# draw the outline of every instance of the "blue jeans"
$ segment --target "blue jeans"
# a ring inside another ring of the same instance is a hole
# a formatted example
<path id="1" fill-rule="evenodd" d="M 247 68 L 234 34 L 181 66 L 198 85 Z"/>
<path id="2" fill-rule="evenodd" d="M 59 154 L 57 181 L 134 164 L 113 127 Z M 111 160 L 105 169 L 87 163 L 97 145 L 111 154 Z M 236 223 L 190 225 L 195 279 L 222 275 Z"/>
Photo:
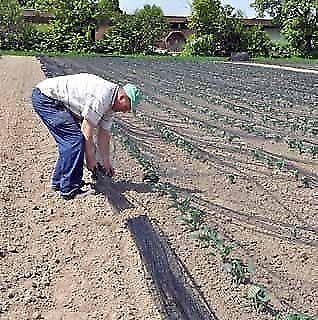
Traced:
<path id="1" fill-rule="evenodd" d="M 52 185 L 55 189 L 59 189 L 62 196 L 67 196 L 71 195 L 80 189 L 83 175 L 84 155 L 84 145 L 85 147 L 84 137 L 81 131 L 79 123 L 75 119 L 73 115 L 68 111 L 64 104 L 41 93 L 39 89 L 35 88 L 32 93 L 32 99 L 33 107 L 49 130 L 56 142 L 58 147 L 59 155 L 53 175 L 52 180 Z"/>

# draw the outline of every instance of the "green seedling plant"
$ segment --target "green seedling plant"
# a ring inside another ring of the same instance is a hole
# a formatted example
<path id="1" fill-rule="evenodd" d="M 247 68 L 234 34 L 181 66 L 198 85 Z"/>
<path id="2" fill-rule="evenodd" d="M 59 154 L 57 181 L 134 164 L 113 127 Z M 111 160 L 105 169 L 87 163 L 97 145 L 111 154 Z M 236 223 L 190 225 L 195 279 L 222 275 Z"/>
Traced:
<path id="1" fill-rule="evenodd" d="M 210 227 L 204 226 L 204 227 L 197 231 L 192 233 L 192 238 L 199 241 L 203 243 L 205 247 L 210 247 L 208 246 L 214 245 L 215 242 L 218 241 L 219 237 L 218 236 L 218 232 Z"/>
<path id="2" fill-rule="evenodd" d="M 184 214 L 178 217 L 177 216 L 177 221 L 181 222 L 187 225 L 191 231 L 193 231 L 198 230 L 202 222 L 202 216 L 201 212 L 195 210 L 191 210 L 191 211 Z"/>
<path id="3" fill-rule="evenodd" d="M 229 181 L 231 184 L 235 184 L 236 182 L 236 176 L 233 174 L 228 174 L 227 176 L 229 180 Z"/>
<path id="4" fill-rule="evenodd" d="M 263 287 L 259 285 L 252 285 L 248 288 L 247 295 L 247 299 L 250 301 L 257 312 L 264 311 L 268 306 L 270 302 L 270 296 L 264 287 Z"/>
<path id="5" fill-rule="evenodd" d="M 234 251 L 235 247 L 233 245 L 229 245 L 225 246 L 223 243 L 222 246 L 218 248 L 219 252 L 223 262 L 224 262 L 228 261 L 229 255 Z"/>
<path id="6" fill-rule="evenodd" d="M 211 247 L 218 252 L 222 259 L 222 261 L 226 261 L 234 249 L 234 245 L 225 245 L 225 243 L 218 232 L 214 229 L 205 226 L 196 232 L 192 232 L 192 238 L 193 238 L 202 242 L 203 242 L 205 247 Z M 215 254 L 213 250 L 210 254 L 215 256 Z"/>
<path id="7" fill-rule="evenodd" d="M 271 167 L 275 167 L 275 166 L 282 171 L 287 171 L 287 170 L 292 172 L 297 180 L 300 178 L 300 174 L 298 170 L 298 169 L 289 164 L 283 159 L 270 156 L 266 154 L 265 154 L 259 150 L 251 150 L 251 154 L 255 159 L 267 164 L 267 165 Z M 316 178 L 303 176 L 301 179 L 302 187 L 306 188 L 310 188 L 312 184 L 316 185 L 318 182 Z"/>
<path id="8" fill-rule="evenodd" d="M 177 217 L 177 221 L 187 225 L 191 231 L 193 231 L 198 230 L 202 222 L 202 212 L 190 206 L 190 204 L 191 198 L 188 198 L 181 202 L 174 201 L 176 202 L 171 206 L 169 207 L 173 207 L 183 213 L 181 216 Z"/>
<path id="9" fill-rule="evenodd" d="M 240 259 L 228 259 L 228 260 L 224 262 L 223 267 L 225 271 L 226 272 L 230 274 L 233 278 L 233 282 L 237 285 L 247 283 L 249 280 L 251 275 L 251 271 L 249 267 L 244 264 Z"/>
<path id="10" fill-rule="evenodd" d="M 302 186 L 305 188 L 310 188 L 310 178 L 305 176 L 301 178 Z"/>
<path id="11" fill-rule="evenodd" d="M 300 237 L 300 230 L 298 226 L 297 225 L 293 225 L 291 228 L 290 233 L 291 231 L 291 237 L 292 239 L 296 239 Z"/>

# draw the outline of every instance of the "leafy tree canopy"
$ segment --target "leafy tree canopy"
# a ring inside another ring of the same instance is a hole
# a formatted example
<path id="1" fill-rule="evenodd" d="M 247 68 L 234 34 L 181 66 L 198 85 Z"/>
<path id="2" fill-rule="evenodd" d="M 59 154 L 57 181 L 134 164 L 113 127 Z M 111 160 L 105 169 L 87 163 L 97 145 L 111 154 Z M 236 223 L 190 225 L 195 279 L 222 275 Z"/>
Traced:
<path id="1" fill-rule="evenodd" d="M 241 45 L 241 34 L 243 31 L 243 24 L 236 18 L 242 14 L 239 12 L 235 12 L 234 8 L 228 5 L 222 7 L 221 0 L 193 0 L 192 5 L 192 13 L 189 26 L 194 33 L 194 39 L 197 38 L 203 37 L 204 41 L 199 41 L 200 45 L 211 44 L 211 35 L 213 35 L 214 46 L 216 50 L 214 54 L 223 55 L 227 55 L 232 52 L 240 49 Z M 209 38 L 205 38 L 206 34 L 210 36 Z M 207 50 L 208 53 L 210 50 Z"/>
<path id="2" fill-rule="evenodd" d="M 22 13 L 21 8 L 18 1 L 16 0 L 1 0 L 0 3 L 0 19 L 1 23 L 0 28 L 13 28 L 17 27 L 18 24 L 22 22 Z"/>
<path id="3" fill-rule="evenodd" d="M 105 49 L 109 48 L 113 51 L 124 53 L 145 53 L 150 51 L 163 32 L 167 27 L 167 22 L 160 7 L 153 5 L 146 5 L 141 9 L 136 11 L 134 15 L 122 15 L 115 26 L 105 34 L 105 42 L 104 40 Z"/>
<path id="4" fill-rule="evenodd" d="M 298 53 L 306 55 L 318 50 L 318 0 L 254 0 L 253 6 L 259 14 L 261 16 L 268 14 L 276 20 L 282 27 L 282 33 L 287 40 Z"/>

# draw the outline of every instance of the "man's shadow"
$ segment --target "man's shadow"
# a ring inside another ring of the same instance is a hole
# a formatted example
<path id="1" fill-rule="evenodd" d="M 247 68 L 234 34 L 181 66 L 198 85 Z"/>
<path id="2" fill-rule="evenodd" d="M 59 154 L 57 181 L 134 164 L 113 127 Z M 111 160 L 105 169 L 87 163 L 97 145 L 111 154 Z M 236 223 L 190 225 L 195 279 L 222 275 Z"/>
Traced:
<path id="1" fill-rule="evenodd" d="M 151 192 L 151 188 L 146 185 L 147 184 L 142 183 L 141 185 L 133 183 L 127 182 L 117 182 L 113 181 L 111 177 L 106 176 L 102 175 L 98 175 L 95 187 L 97 193 L 101 193 L 105 195 L 109 202 L 112 208 L 115 213 L 119 213 L 126 209 L 134 208 L 134 205 L 128 200 L 126 198 L 123 193 L 128 190 L 135 190 L 138 192 Z"/>
<path id="2" fill-rule="evenodd" d="M 142 182 L 140 183 L 135 183 L 131 181 L 115 181 L 110 177 L 106 176 L 100 173 L 97 177 L 95 188 L 97 192 L 105 195 L 109 202 L 114 212 L 118 214 L 127 209 L 135 208 L 135 205 L 128 200 L 123 194 L 124 192 L 129 191 L 135 191 L 138 193 L 153 193 L 153 187 L 151 184 Z M 195 193 L 202 191 L 198 190 L 192 190 L 180 188 L 173 186 L 177 191 L 190 193 L 195 192 Z"/>

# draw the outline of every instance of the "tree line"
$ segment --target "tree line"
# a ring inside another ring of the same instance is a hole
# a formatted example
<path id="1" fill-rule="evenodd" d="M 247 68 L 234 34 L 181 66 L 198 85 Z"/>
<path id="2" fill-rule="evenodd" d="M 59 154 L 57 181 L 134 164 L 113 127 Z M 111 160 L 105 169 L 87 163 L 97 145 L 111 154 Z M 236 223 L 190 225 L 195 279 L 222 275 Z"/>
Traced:
<path id="1" fill-rule="evenodd" d="M 146 5 L 131 15 L 121 12 L 118 0 L 0 0 L 0 49 L 27 50 L 32 50 L 40 52 L 80 52 L 116 53 L 135 54 L 140 53 L 147 54 L 152 53 L 158 41 L 167 30 L 168 25 L 161 8 L 155 5 Z M 284 57 L 293 56 L 318 57 L 318 0 L 254 0 L 253 6 L 260 16 L 269 15 L 273 18 L 273 23 L 281 27 L 283 42 L 273 42 L 260 26 L 247 28 L 242 24 L 242 13 L 228 5 L 223 6 L 220 0 L 193 0 L 189 26 L 193 33 L 183 51 L 183 55 L 228 56 L 234 52 L 245 51 L 254 56 L 261 56 Z M 33 9 L 51 13 L 53 18 L 48 25 L 38 25 L 26 23 L 23 18 L 23 8 Z M 99 25 L 106 22 L 110 25 L 103 40 L 94 41 L 94 32 Z"/>

